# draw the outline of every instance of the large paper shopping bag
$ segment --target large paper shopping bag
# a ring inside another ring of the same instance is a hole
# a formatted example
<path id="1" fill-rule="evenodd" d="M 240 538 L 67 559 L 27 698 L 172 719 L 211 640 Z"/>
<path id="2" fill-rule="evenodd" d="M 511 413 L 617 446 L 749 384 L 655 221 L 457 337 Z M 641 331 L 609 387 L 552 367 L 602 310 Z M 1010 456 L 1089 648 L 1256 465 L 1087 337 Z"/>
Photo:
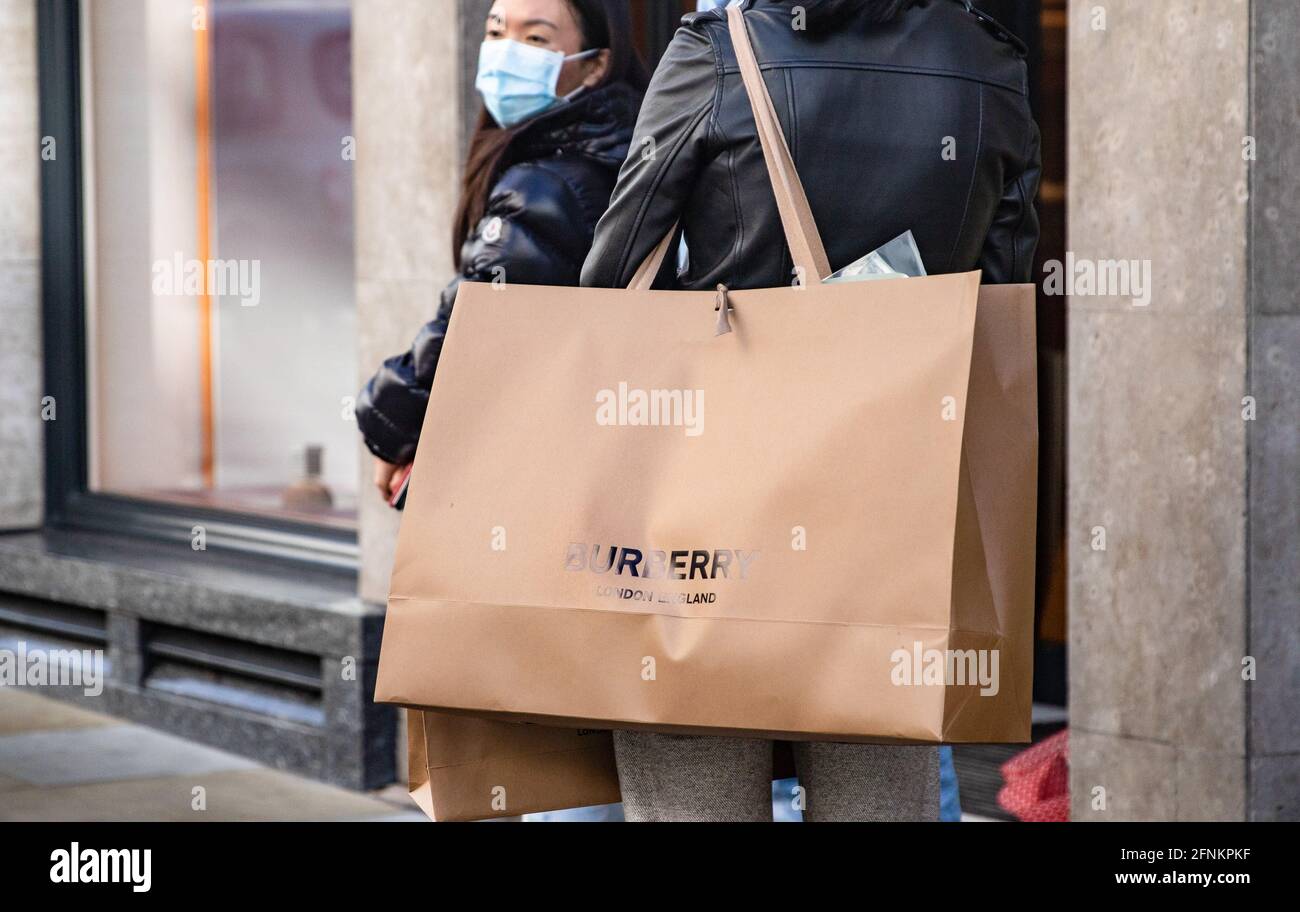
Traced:
<path id="1" fill-rule="evenodd" d="M 409 793 L 414 801 L 432 820 L 443 822 L 477 820 L 619 802 L 620 796 L 610 732 L 564 729 L 412 710 L 407 715 Z"/>
<path id="2" fill-rule="evenodd" d="M 669 236 L 626 290 L 462 285 L 429 404 L 396 555 L 376 693 L 380 701 L 538 723 L 822 740 L 1013 742 L 1029 739 L 1037 439 L 1032 286 L 981 287 L 978 273 L 878 282 L 703 293 L 648 291 Z M 828 276 L 830 268 L 737 12 L 732 30 L 792 254 L 804 277 Z"/>

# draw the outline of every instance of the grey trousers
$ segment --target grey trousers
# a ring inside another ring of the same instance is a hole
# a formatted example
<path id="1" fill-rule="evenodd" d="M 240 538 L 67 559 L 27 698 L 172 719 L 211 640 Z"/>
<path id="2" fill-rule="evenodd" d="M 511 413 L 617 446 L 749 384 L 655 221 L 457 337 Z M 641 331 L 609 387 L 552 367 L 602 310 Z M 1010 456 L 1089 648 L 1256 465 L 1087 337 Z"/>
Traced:
<path id="1" fill-rule="evenodd" d="M 626 820 L 633 822 L 731 822 L 772 821 L 772 741 L 721 737 L 668 735 L 633 731 L 614 731 L 614 746 Z M 936 821 L 939 814 L 939 753 L 937 747 L 874 745 L 821 742 L 796 742 L 793 749 L 802 795 L 791 796 L 792 801 L 802 800 L 803 819 L 810 822 L 857 821 Z"/>

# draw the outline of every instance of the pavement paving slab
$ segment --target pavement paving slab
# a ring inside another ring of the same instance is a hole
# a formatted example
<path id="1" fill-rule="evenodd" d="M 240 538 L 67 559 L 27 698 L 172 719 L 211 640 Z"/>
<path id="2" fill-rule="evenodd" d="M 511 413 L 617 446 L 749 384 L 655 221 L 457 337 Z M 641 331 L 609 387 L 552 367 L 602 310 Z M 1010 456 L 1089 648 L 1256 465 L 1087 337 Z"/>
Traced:
<path id="1" fill-rule="evenodd" d="M 38 731 L 0 736 L 0 769 L 4 774 L 33 785 L 56 786 L 257 768 L 257 762 L 131 723 L 68 730 Z"/>
<path id="2" fill-rule="evenodd" d="M 24 688 L 0 687 L 0 821 L 420 821 L 426 819 L 405 796 L 405 789 L 390 788 L 377 793 L 359 793 L 270 768 L 243 757 L 142 726 L 80 708 Z"/>
<path id="3" fill-rule="evenodd" d="M 45 730 L 97 727 L 123 724 L 120 720 L 81 708 L 72 704 L 42 696 L 30 688 L 3 686 L 0 690 L 0 736 L 16 733 Z"/>
<path id="4" fill-rule="evenodd" d="M 257 768 L 42 788 L 28 788 L 4 792 L 0 805 L 0 821 L 76 821 L 218 822 L 325 821 L 400 819 L 389 804 L 362 793 L 354 793 L 271 769 Z M 196 790 L 202 788 L 202 807 L 196 807 Z"/>

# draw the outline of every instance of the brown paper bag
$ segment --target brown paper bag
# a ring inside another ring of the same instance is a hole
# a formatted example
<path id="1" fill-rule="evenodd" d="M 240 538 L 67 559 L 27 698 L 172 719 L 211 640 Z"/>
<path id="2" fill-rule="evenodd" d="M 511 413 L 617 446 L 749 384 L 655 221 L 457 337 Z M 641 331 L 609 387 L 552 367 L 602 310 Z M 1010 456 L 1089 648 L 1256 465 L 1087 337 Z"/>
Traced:
<path id="1" fill-rule="evenodd" d="M 434 821 L 469 821 L 577 807 L 617 803 L 621 798 L 609 731 L 564 729 L 413 710 L 407 713 L 409 791 L 416 804 Z"/>
<path id="2" fill-rule="evenodd" d="M 979 273 L 890 281 L 737 291 L 727 294 L 732 332 L 715 336 L 717 294 L 647 290 L 672 237 L 659 245 L 628 290 L 462 285 L 430 402 L 398 544 L 376 690 L 380 702 L 477 712 L 501 720 L 812 740 L 927 742 L 1015 742 L 1029 740 L 1037 440 L 1032 286 L 979 287 Z M 804 277 L 827 276 L 830 267 L 737 13 L 732 28 L 792 255 Z"/>

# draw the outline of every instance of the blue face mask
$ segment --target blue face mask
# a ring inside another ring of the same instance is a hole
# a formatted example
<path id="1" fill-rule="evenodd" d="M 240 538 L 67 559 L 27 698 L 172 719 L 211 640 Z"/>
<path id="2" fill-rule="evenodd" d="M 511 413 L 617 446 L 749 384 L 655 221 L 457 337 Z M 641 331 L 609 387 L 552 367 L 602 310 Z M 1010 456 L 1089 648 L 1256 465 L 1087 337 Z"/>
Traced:
<path id="1" fill-rule="evenodd" d="M 560 100 L 556 94 L 560 71 L 566 61 L 581 59 L 600 53 L 600 49 L 593 49 L 569 56 L 509 39 L 496 39 L 482 42 L 476 86 L 489 112 L 500 126 L 508 128 L 550 108 Z"/>

